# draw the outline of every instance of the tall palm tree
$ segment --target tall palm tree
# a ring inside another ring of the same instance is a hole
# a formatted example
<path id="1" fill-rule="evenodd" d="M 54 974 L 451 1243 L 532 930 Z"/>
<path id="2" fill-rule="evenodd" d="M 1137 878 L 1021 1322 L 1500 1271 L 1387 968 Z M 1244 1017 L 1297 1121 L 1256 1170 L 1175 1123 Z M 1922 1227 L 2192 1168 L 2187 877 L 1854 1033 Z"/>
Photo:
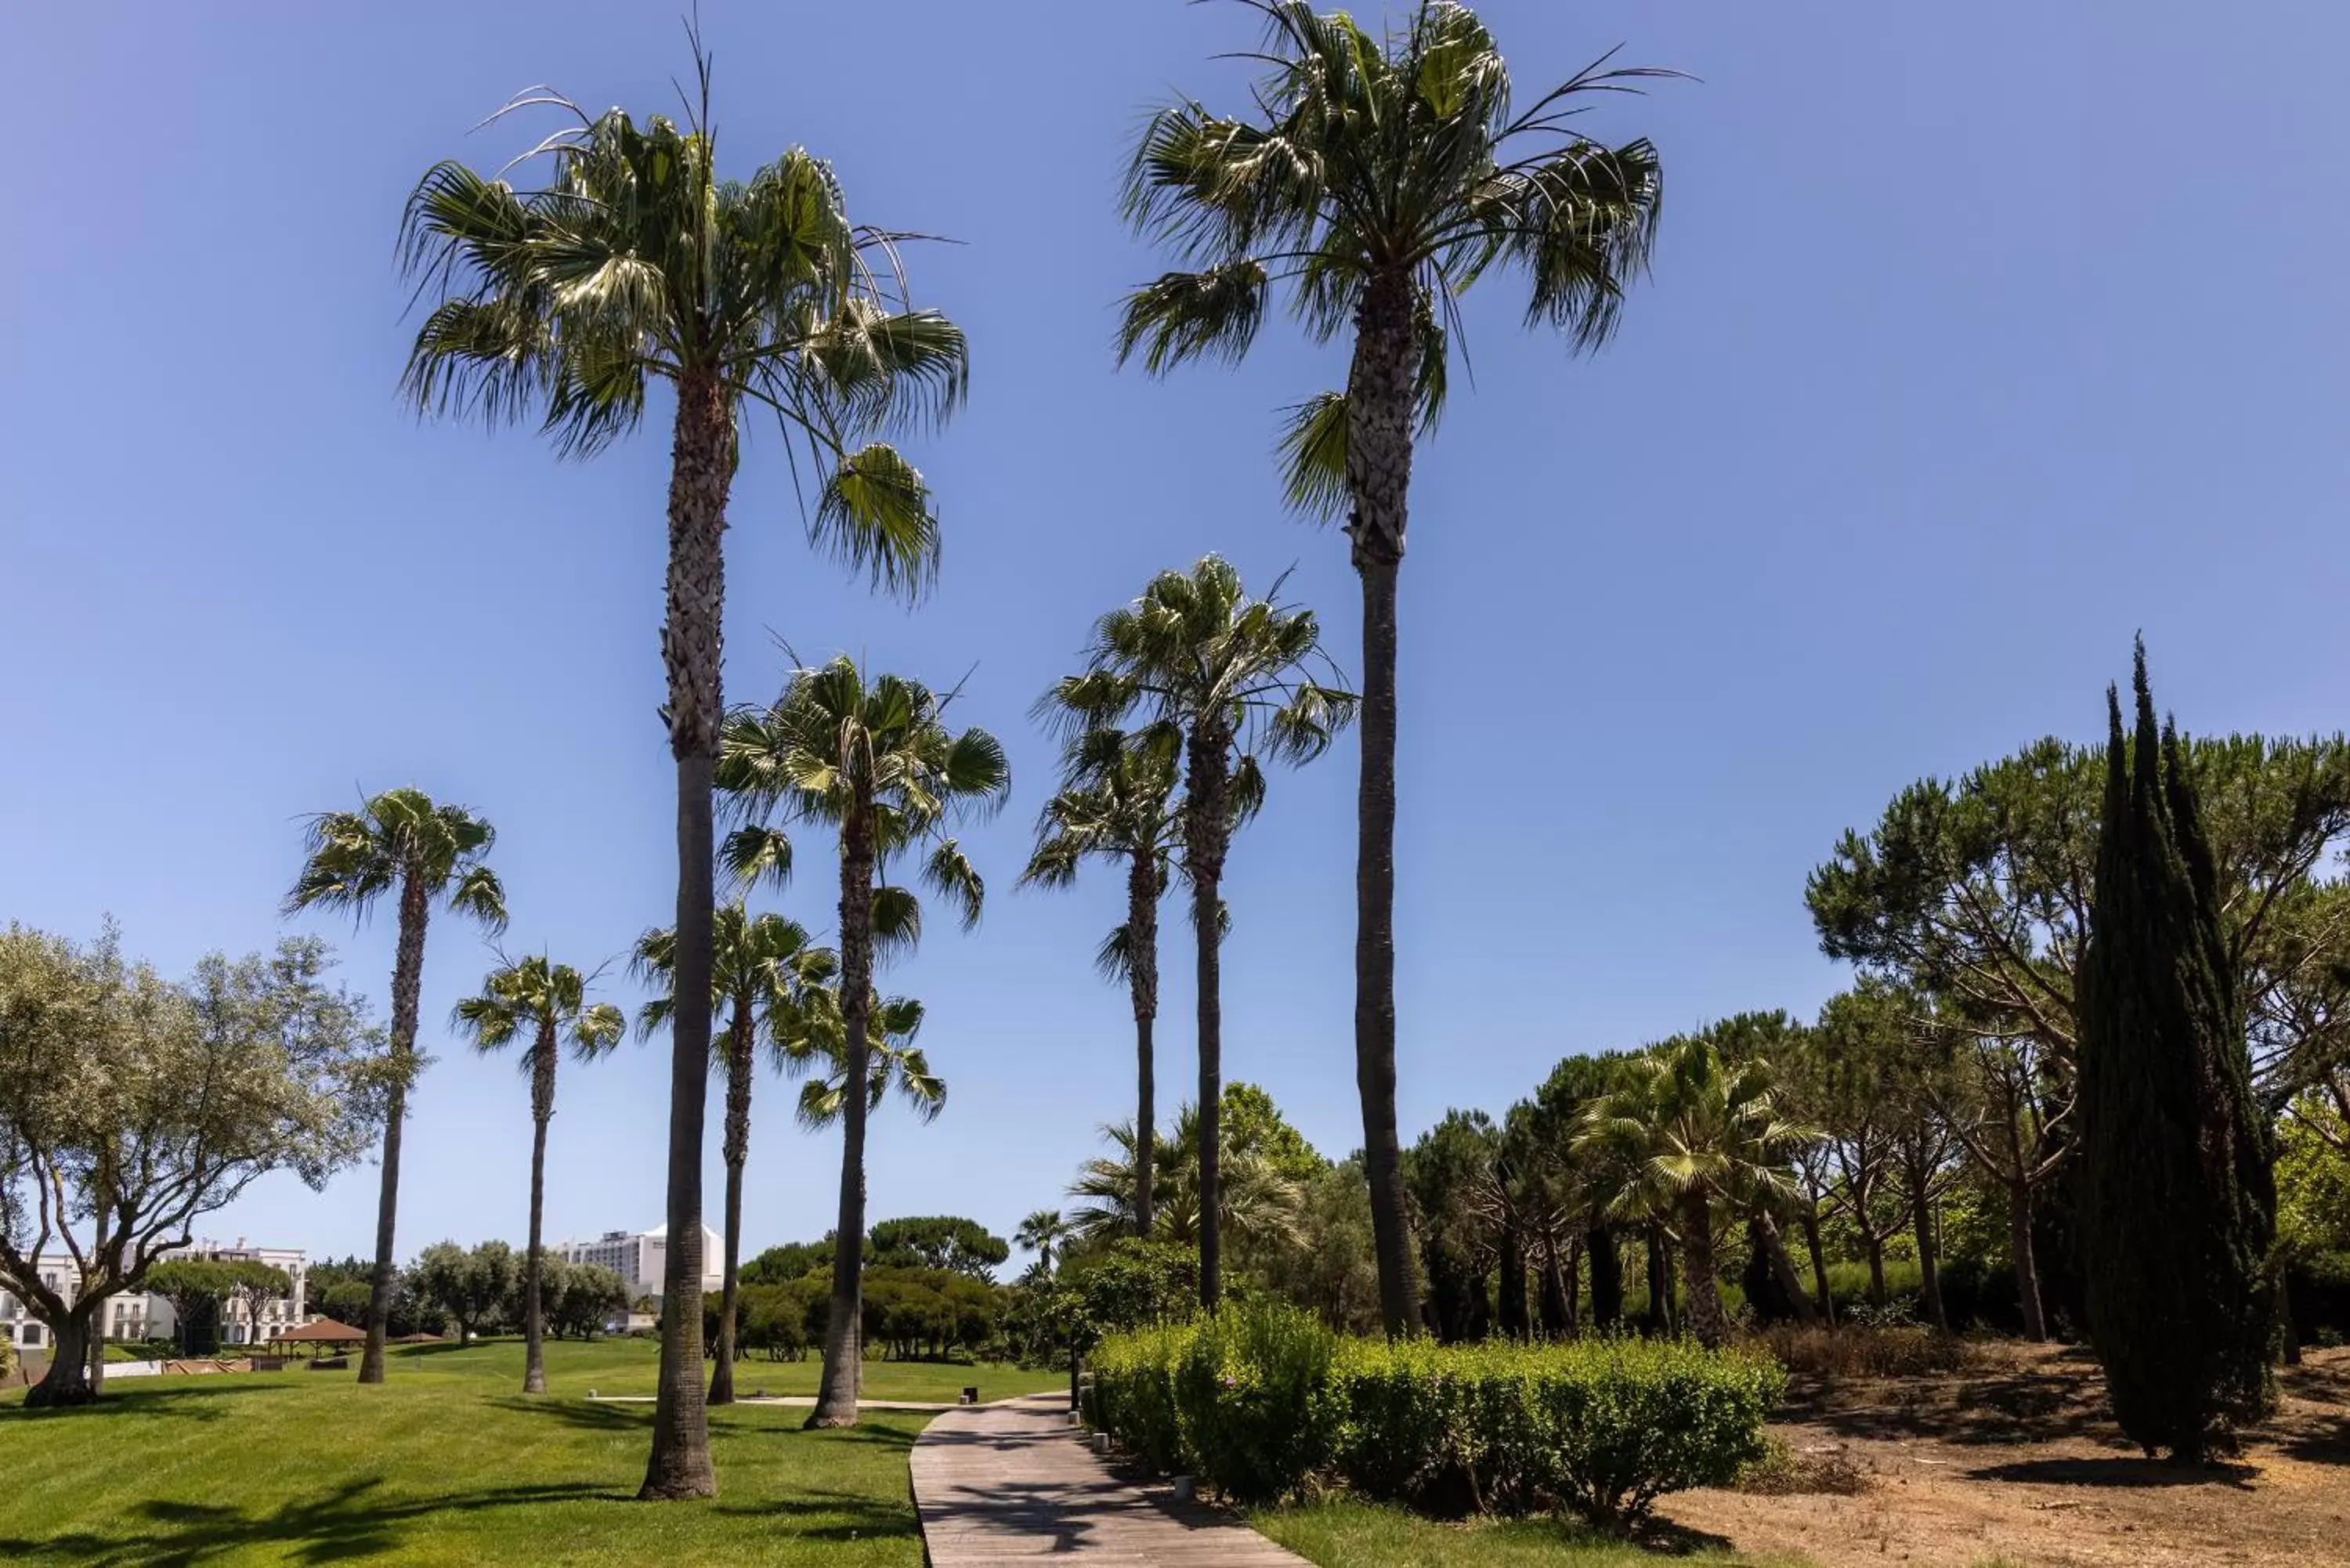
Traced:
<path id="1" fill-rule="evenodd" d="M 1309 610 L 1248 595 L 1235 568 L 1211 554 L 1191 570 L 1160 573 L 1132 605 L 1107 613 L 1096 625 L 1086 674 L 1063 679 L 1048 700 L 1053 711 L 1087 728 L 1108 728 L 1137 713 L 1181 735 L 1184 753 L 1183 862 L 1191 890 L 1197 984 L 1201 1285 L 1202 1303 L 1212 1311 L 1222 1293 L 1218 1187 L 1222 1087 L 1220 947 L 1226 917 L 1220 886 L 1233 826 L 1262 799 L 1263 777 L 1259 756 L 1301 763 L 1319 754 L 1354 711 L 1353 695 L 1308 674 L 1323 659 L 1316 618 Z"/>
<path id="2" fill-rule="evenodd" d="M 804 1029 L 809 992 L 836 973 L 838 957 L 831 950 L 815 946 L 802 924 L 775 913 L 752 914 L 739 902 L 713 909 L 712 1011 L 731 1010 L 729 1027 L 713 1039 L 713 1065 L 723 1072 L 727 1084 L 723 1152 L 726 1171 L 721 1301 L 708 1404 L 733 1403 L 739 1283 L 742 1207 L 754 1074 L 762 1037 L 779 1066 Z M 675 931 L 649 930 L 637 944 L 632 967 L 658 992 L 639 1012 L 639 1031 L 648 1039 L 668 1025 L 674 1012 Z"/>
<path id="3" fill-rule="evenodd" d="M 712 1496 L 701 1370 L 702 1164 L 713 901 L 712 783 L 722 719 L 723 533 L 743 414 L 774 414 L 795 470 L 814 479 L 809 536 L 889 587 L 916 592 L 936 570 L 938 527 L 923 477 L 889 444 L 853 444 L 910 421 L 941 419 L 960 402 L 967 379 L 963 335 L 939 313 L 910 308 L 895 233 L 853 223 L 830 165 L 795 147 L 743 182 L 720 179 L 710 113 L 710 62 L 694 36 L 699 102 L 683 128 L 655 115 L 641 128 L 617 108 L 593 118 L 556 94 L 536 90 L 502 109 L 551 109 L 567 120 L 522 160 L 546 171 L 545 184 L 525 191 L 449 160 L 427 170 L 406 204 L 400 254 L 431 308 L 413 342 L 402 389 L 419 410 L 502 423 L 533 415 L 563 455 L 592 455 L 639 425 L 653 381 L 674 393 L 665 628 L 666 722 L 677 778 L 679 1002 L 672 1025 L 663 1334 L 652 1446 L 641 1498 Z"/>
<path id="4" fill-rule="evenodd" d="M 452 1024 L 484 1054 L 500 1050 L 527 1035 L 530 1044 L 520 1064 L 530 1077 L 534 1128 L 527 1247 L 525 1268 L 525 1395 L 546 1393 L 543 1345 L 542 1259 L 545 1160 L 561 1045 L 567 1044 L 576 1060 L 586 1064 L 611 1052 L 626 1032 L 625 1015 L 610 1003 L 588 1003 L 585 994 L 592 980 L 571 966 L 553 963 L 544 954 L 506 961 L 484 977 L 482 992 L 457 1003 Z"/>
<path id="5" fill-rule="evenodd" d="M 1051 1275 L 1056 1257 L 1072 1233 L 1072 1228 L 1064 1213 L 1057 1210 L 1041 1210 L 1032 1212 L 1022 1220 L 1014 1234 L 1015 1243 L 1024 1251 L 1036 1253 L 1036 1267 L 1047 1277 Z"/>
<path id="6" fill-rule="evenodd" d="M 769 823 L 821 820 L 836 828 L 839 852 L 841 1081 L 861 1083 L 870 1071 L 877 938 L 885 947 L 908 948 L 920 937 L 920 907 L 912 890 L 888 880 L 893 859 L 916 854 L 921 879 L 955 906 L 966 930 L 977 923 L 983 905 L 984 883 L 945 826 L 959 815 L 999 807 L 1011 787 L 1008 760 L 996 738 L 977 727 L 955 732 L 944 722 L 945 701 L 919 681 L 888 673 L 868 678 L 855 661 L 842 656 L 818 668 L 796 670 L 774 706 L 729 715 L 718 775 L 748 825 L 727 840 L 727 857 L 741 876 L 772 864 Z M 843 1096 L 843 1160 L 832 1295 L 823 1376 L 810 1427 L 853 1426 L 859 1373 L 867 1096 Z"/>
<path id="7" fill-rule="evenodd" d="M 1794 1197 L 1793 1150 L 1814 1134 L 1783 1117 L 1773 1068 L 1759 1057 L 1727 1064 L 1711 1040 L 1690 1035 L 1665 1043 L 1626 1064 L 1622 1085 L 1601 1096 L 1588 1110 L 1575 1146 L 1623 1175 L 1613 1208 L 1617 1214 L 1669 1226 L 1678 1234 L 1689 1291 L 1689 1324 L 1699 1339 L 1711 1347 L 1726 1343 L 1730 1327 L 1718 1293 L 1713 1260 L 1716 1210 L 1744 1215 Z"/>
<path id="8" fill-rule="evenodd" d="M 1281 282 L 1309 335 L 1320 342 L 1351 332 L 1352 359 L 1345 391 L 1314 397 L 1293 410 L 1282 440 L 1291 502 L 1305 512 L 1344 522 L 1363 592 L 1364 729 L 1359 791 L 1356 1043 L 1384 1314 L 1390 1334 L 1417 1323 L 1395 1107 L 1393 907 L 1398 591 L 1415 433 L 1430 430 L 1445 398 L 1448 337 L 1458 329 L 1457 296 L 1503 263 L 1527 278 L 1527 323 L 1558 328 L 1576 351 L 1596 348 L 1613 333 L 1626 287 L 1646 269 L 1662 194 L 1659 156 L 1646 139 L 1607 149 L 1568 129 L 1590 94 L 1631 89 L 1656 71 L 1589 67 L 1514 112 L 1504 62 L 1484 26 L 1462 5 L 1420 0 L 1401 29 L 1377 36 L 1344 11 L 1317 14 L 1307 0 L 1241 0 L 1263 17 L 1265 36 L 1251 112 L 1223 117 L 1190 99 L 1165 107 L 1145 122 L 1135 145 L 1122 206 L 1135 230 L 1168 248 L 1180 265 L 1126 300 L 1118 352 L 1159 374 L 1188 360 L 1244 357 Z"/>
<path id="9" fill-rule="evenodd" d="M 1137 1036 L 1137 1126 L 1155 1125 L 1154 1026 L 1158 1004 L 1158 908 L 1181 843 L 1182 823 L 1173 799 L 1180 770 L 1181 735 L 1173 726 L 1159 724 L 1137 732 L 1090 729 L 1071 747 L 1064 786 L 1042 810 L 1037 843 L 1021 883 L 1053 888 L 1071 886 L 1083 861 L 1095 857 L 1123 863 L 1127 876 L 1127 919 L 1111 931 L 1097 956 L 1105 977 L 1127 982 Z M 1150 1236 L 1154 1226 L 1151 1147 L 1148 1139 L 1139 1147 L 1132 1220 L 1136 1235 Z M 1047 707 L 1057 702 L 1057 691 L 1045 698 Z"/>
<path id="10" fill-rule="evenodd" d="M 495 839 L 493 826 L 459 805 L 437 804 L 419 789 L 402 786 L 366 799 L 357 810 L 319 814 L 307 821 L 303 867 L 283 903 L 286 915 L 314 909 L 347 911 L 363 919 L 386 893 L 395 894 L 398 915 L 390 1047 L 394 1066 L 386 1109 L 375 1256 L 359 1382 L 381 1383 L 385 1375 L 384 1350 L 394 1277 L 394 1251 L 400 1147 L 407 1093 L 419 1064 L 415 1049 L 427 924 L 434 904 L 478 921 L 494 933 L 504 929 L 507 911 L 502 883 L 483 862 Z"/>

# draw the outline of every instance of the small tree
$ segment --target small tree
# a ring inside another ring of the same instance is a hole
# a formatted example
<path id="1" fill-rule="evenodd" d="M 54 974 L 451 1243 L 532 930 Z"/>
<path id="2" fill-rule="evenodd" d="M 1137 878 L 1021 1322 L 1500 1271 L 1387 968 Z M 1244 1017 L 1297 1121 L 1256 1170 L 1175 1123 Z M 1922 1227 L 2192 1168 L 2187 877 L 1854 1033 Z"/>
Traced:
<path id="1" fill-rule="evenodd" d="M 456 1323 L 461 1344 L 473 1340 L 480 1330 L 496 1325 L 506 1314 L 520 1280 L 516 1257 L 507 1242 L 487 1241 L 468 1251 L 447 1241 L 426 1248 L 410 1270 L 417 1291 L 425 1301 Z"/>
<path id="2" fill-rule="evenodd" d="M 270 1302 L 291 1297 L 292 1280 L 285 1272 L 257 1260 L 245 1259 L 229 1262 L 227 1299 L 245 1324 L 245 1342 L 249 1346 L 260 1344 L 264 1337 L 262 1326 L 265 1309 Z"/>
<path id="3" fill-rule="evenodd" d="M 2088 939 L 2081 967 L 2080 1095 L 2085 1145 L 2079 1193 L 2091 1332 L 2119 1425 L 2149 1453 L 2167 1449 L 2179 1462 L 2198 1462 L 2239 1423 L 2264 1415 L 2274 1400 L 2268 1363 L 2272 1308 L 2269 1256 L 2276 1228 L 2269 1125 L 2254 1106 L 2243 1023 L 2220 925 L 2217 880 L 2198 798 L 2172 725 L 2158 731 L 2141 644 L 2135 661 L 2135 742 L 2126 745 L 2117 693 L 2110 690 L 2106 794 Z"/>
<path id="4" fill-rule="evenodd" d="M 201 1348 L 208 1350 L 217 1344 L 219 1311 L 231 1291 L 231 1265 L 203 1258 L 171 1258 L 152 1266 L 141 1286 L 148 1293 L 161 1297 L 172 1305 L 182 1354 L 198 1355 L 200 1334 L 210 1334 L 210 1343 Z"/>
<path id="5" fill-rule="evenodd" d="M 20 1299 L 53 1338 L 47 1376 L 26 1397 L 33 1406 L 80 1405 L 97 1397 L 87 1369 L 93 1330 L 109 1298 L 140 1287 L 166 1253 L 188 1244 L 196 1220 L 226 1205 L 263 1174 L 288 1169 L 315 1188 L 363 1154 L 381 1116 L 389 1082 L 384 1037 L 368 1024 L 362 1002 L 325 982 L 330 950 L 314 939 L 287 940 L 272 957 L 206 957 L 190 981 L 177 985 L 123 958 L 112 929 L 88 947 L 14 925 L 0 934 L 0 1284 Z M 56 1271 L 54 1248 L 61 1248 L 78 1284 L 70 1302 L 42 1277 Z"/>

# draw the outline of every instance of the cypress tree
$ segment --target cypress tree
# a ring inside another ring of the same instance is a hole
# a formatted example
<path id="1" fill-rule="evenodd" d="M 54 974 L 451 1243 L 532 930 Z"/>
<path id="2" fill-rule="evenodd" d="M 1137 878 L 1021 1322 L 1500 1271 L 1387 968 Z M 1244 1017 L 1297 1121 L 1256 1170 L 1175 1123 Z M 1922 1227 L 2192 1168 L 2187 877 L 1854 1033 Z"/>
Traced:
<path id="1" fill-rule="evenodd" d="M 2215 870 L 2175 726 L 2157 727 L 2141 642 L 2135 657 L 2136 733 L 2126 738 L 2117 693 L 2110 688 L 2107 782 L 2093 900 L 2080 974 L 2078 1208 L 2090 1332 L 2122 1430 L 2147 1450 L 2192 1463 L 2231 1445 L 2231 1430 L 2272 1408 L 2270 1251 L 2275 1220 L 2269 1132 L 2254 1104 L 2244 1030 L 2220 924 Z"/>

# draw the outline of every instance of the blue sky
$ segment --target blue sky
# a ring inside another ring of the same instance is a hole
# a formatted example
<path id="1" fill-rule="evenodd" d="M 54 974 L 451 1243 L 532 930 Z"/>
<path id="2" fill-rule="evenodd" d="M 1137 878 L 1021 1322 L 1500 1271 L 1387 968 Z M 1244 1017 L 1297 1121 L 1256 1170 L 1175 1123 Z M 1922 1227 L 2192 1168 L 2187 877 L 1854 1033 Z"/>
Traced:
<path id="1" fill-rule="evenodd" d="M 2345 672 L 2345 209 L 2338 196 L 2350 108 L 2334 78 L 2350 24 L 2333 7 L 1586 4 L 1486 4 L 1523 90 L 1607 49 L 1701 77 L 1597 111 L 1592 133 L 1659 142 L 1669 186 L 1657 265 L 1609 351 L 1584 361 L 1519 330 L 1512 284 L 1492 279 L 1468 305 L 1473 370 L 1419 466 L 1404 588 L 1399 988 L 1406 1136 L 1458 1105 L 1506 1106 L 1563 1054 L 1635 1044 L 1745 1007 L 1813 1008 L 1836 986 L 1800 902 L 1805 871 L 1911 778 L 1962 769 L 2048 732 L 2088 738 L 2143 627 L 2161 699 L 2194 731 L 2338 729 Z M 531 435 L 417 423 L 393 396 L 408 332 L 391 246 L 401 199 L 435 158 L 503 163 L 525 131 L 467 129 L 517 88 L 545 80 L 591 107 L 668 109 L 686 51 L 671 5 L 17 7 L 0 26 L 0 75 L 18 124 L 0 302 L 0 917 L 86 936 L 111 911 L 132 948 L 171 969 L 273 941 L 304 815 L 407 782 L 489 815 L 515 910 L 509 943 L 589 966 L 622 950 L 672 899 L 671 774 L 657 722 L 665 431 L 568 465 Z M 945 513 L 943 586 L 916 614 L 874 599 L 806 549 L 778 449 L 754 431 L 731 510 L 728 694 L 771 695 L 790 642 L 968 686 L 963 713 L 1005 736 L 1018 771 L 1014 805 L 968 839 L 994 891 L 979 934 L 938 930 L 889 983 L 929 1001 L 927 1044 L 953 1094 L 934 1127 L 885 1115 L 871 1146 L 873 1213 L 970 1212 L 1001 1230 L 1056 1195 L 1131 1094 L 1128 1010 L 1088 963 L 1121 898 L 1114 875 L 1059 897 L 1013 891 L 1053 756 L 1024 715 L 1101 610 L 1208 549 L 1316 607 L 1350 669 L 1359 621 L 1343 542 L 1282 515 L 1267 456 L 1276 410 L 1342 378 L 1343 358 L 1275 325 L 1247 366 L 1153 381 L 1112 367 L 1113 303 L 1158 267 L 1115 221 L 1116 174 L 1139 109 L 1179 88 L 1231 105 L 1245 13 L 1172 0 L 708 4 L 723 163 L 738 175 L 795 141 L 836 161 L 860 219 L 956 237 L 913 256 L 917 291 L 969 329 L 974 366 L 969 410 L 915 449 Z M 1353 744 L 1275 786 L 1231 861 L 1225 1057 L 1334 1154 L 1360 1140 L 1351 1061 Z M 446 1044 L 446 1012 L 489 962 L 473 934 L 446 923 L 428 950 L 424 1077 L 407 1144 L 400 1248 L 522 1233 L 529 1137 L 524 1082 Z M 563 1082 L 550 1156 L 551 1234 L 659 1222 L 664 1052 L 634 1046 Z M 795 1130 L 774 1082 L 757 1109 L 745 1231 L 753 1248 L 827 1228 L 837 1149 Z M 287 1178 L 260 1184 L 209 1229 L 336 1254 L 369 1246 L 375 1173 L 361 1167 L 315 1196 Z M 390 918 L 330 924 L 354 987 L 385 997 Z M 1160 1082 L 1190 1076 L 1188 963 L 1170 950 Z M 820 853 L 783 907 L 829 925 Z"/>

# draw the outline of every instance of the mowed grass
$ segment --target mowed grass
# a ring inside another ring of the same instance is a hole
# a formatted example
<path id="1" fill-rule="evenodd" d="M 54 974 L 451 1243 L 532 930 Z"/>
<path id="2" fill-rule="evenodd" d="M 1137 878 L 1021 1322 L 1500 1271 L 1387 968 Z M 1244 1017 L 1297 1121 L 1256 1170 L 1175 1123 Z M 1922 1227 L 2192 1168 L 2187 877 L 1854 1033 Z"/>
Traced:
<path id="1" fill-rule="evenodd" d="M 1249 1521 L 1273 1540 L 1323 1568 L 1656 1568 L 1660 1562 L 1708 1564 L 1721 1568 L 1765 1568 L 1764 1561 L 1714 1551 L 1687 1541 L 1668 1543 L 1669 1557 L 1655 1549 L 1599 1536 L 1567 1523 L 1544 1521 L 1447 1522 L 1418 1518 L 1401 1510 L 1349 1501 L 1253 1512 Z"/>
<path id="2" fill-rule="evenodd" d="M 523 1397 L 519 1343 L 417 1347 L 395 1354 L 386 1385 L 362 1389 L 346 1370 L 117 1380 L 96 1407 L 63 1412 L 24 1411 L 21 1390 L 0 1398 L 0 1563 L 307 1563 L 377 1561 L 432 1565 L 518 1563 L 548 1565 L 661 1562 L 917 1566 L 922 1551 L 908 1486 L 907 1452 L 929 1415 L 871 1411 L 850 1431 L 802 1432 L 803 1409 L 738 1406 L 711 1414 L 720 1497 L 708 1502 L 651 1505 L 634 1502 L 650 1444 L 650 1406 L 589 1403 L 585 1393 L 650 1392 L 657 1361 L 650 1343 L 626 1340 L 548 1346 L 549 1395 Z M 874 1363 L 867 1367 L 869 1397 L 951 1397 L 974 1381 L 987 1398 L 1055 1385 L 1050 1374 Z M 797 1374 L 812 1390 L 816 1367 L 743 1363 L 745 1390 Z"/>

